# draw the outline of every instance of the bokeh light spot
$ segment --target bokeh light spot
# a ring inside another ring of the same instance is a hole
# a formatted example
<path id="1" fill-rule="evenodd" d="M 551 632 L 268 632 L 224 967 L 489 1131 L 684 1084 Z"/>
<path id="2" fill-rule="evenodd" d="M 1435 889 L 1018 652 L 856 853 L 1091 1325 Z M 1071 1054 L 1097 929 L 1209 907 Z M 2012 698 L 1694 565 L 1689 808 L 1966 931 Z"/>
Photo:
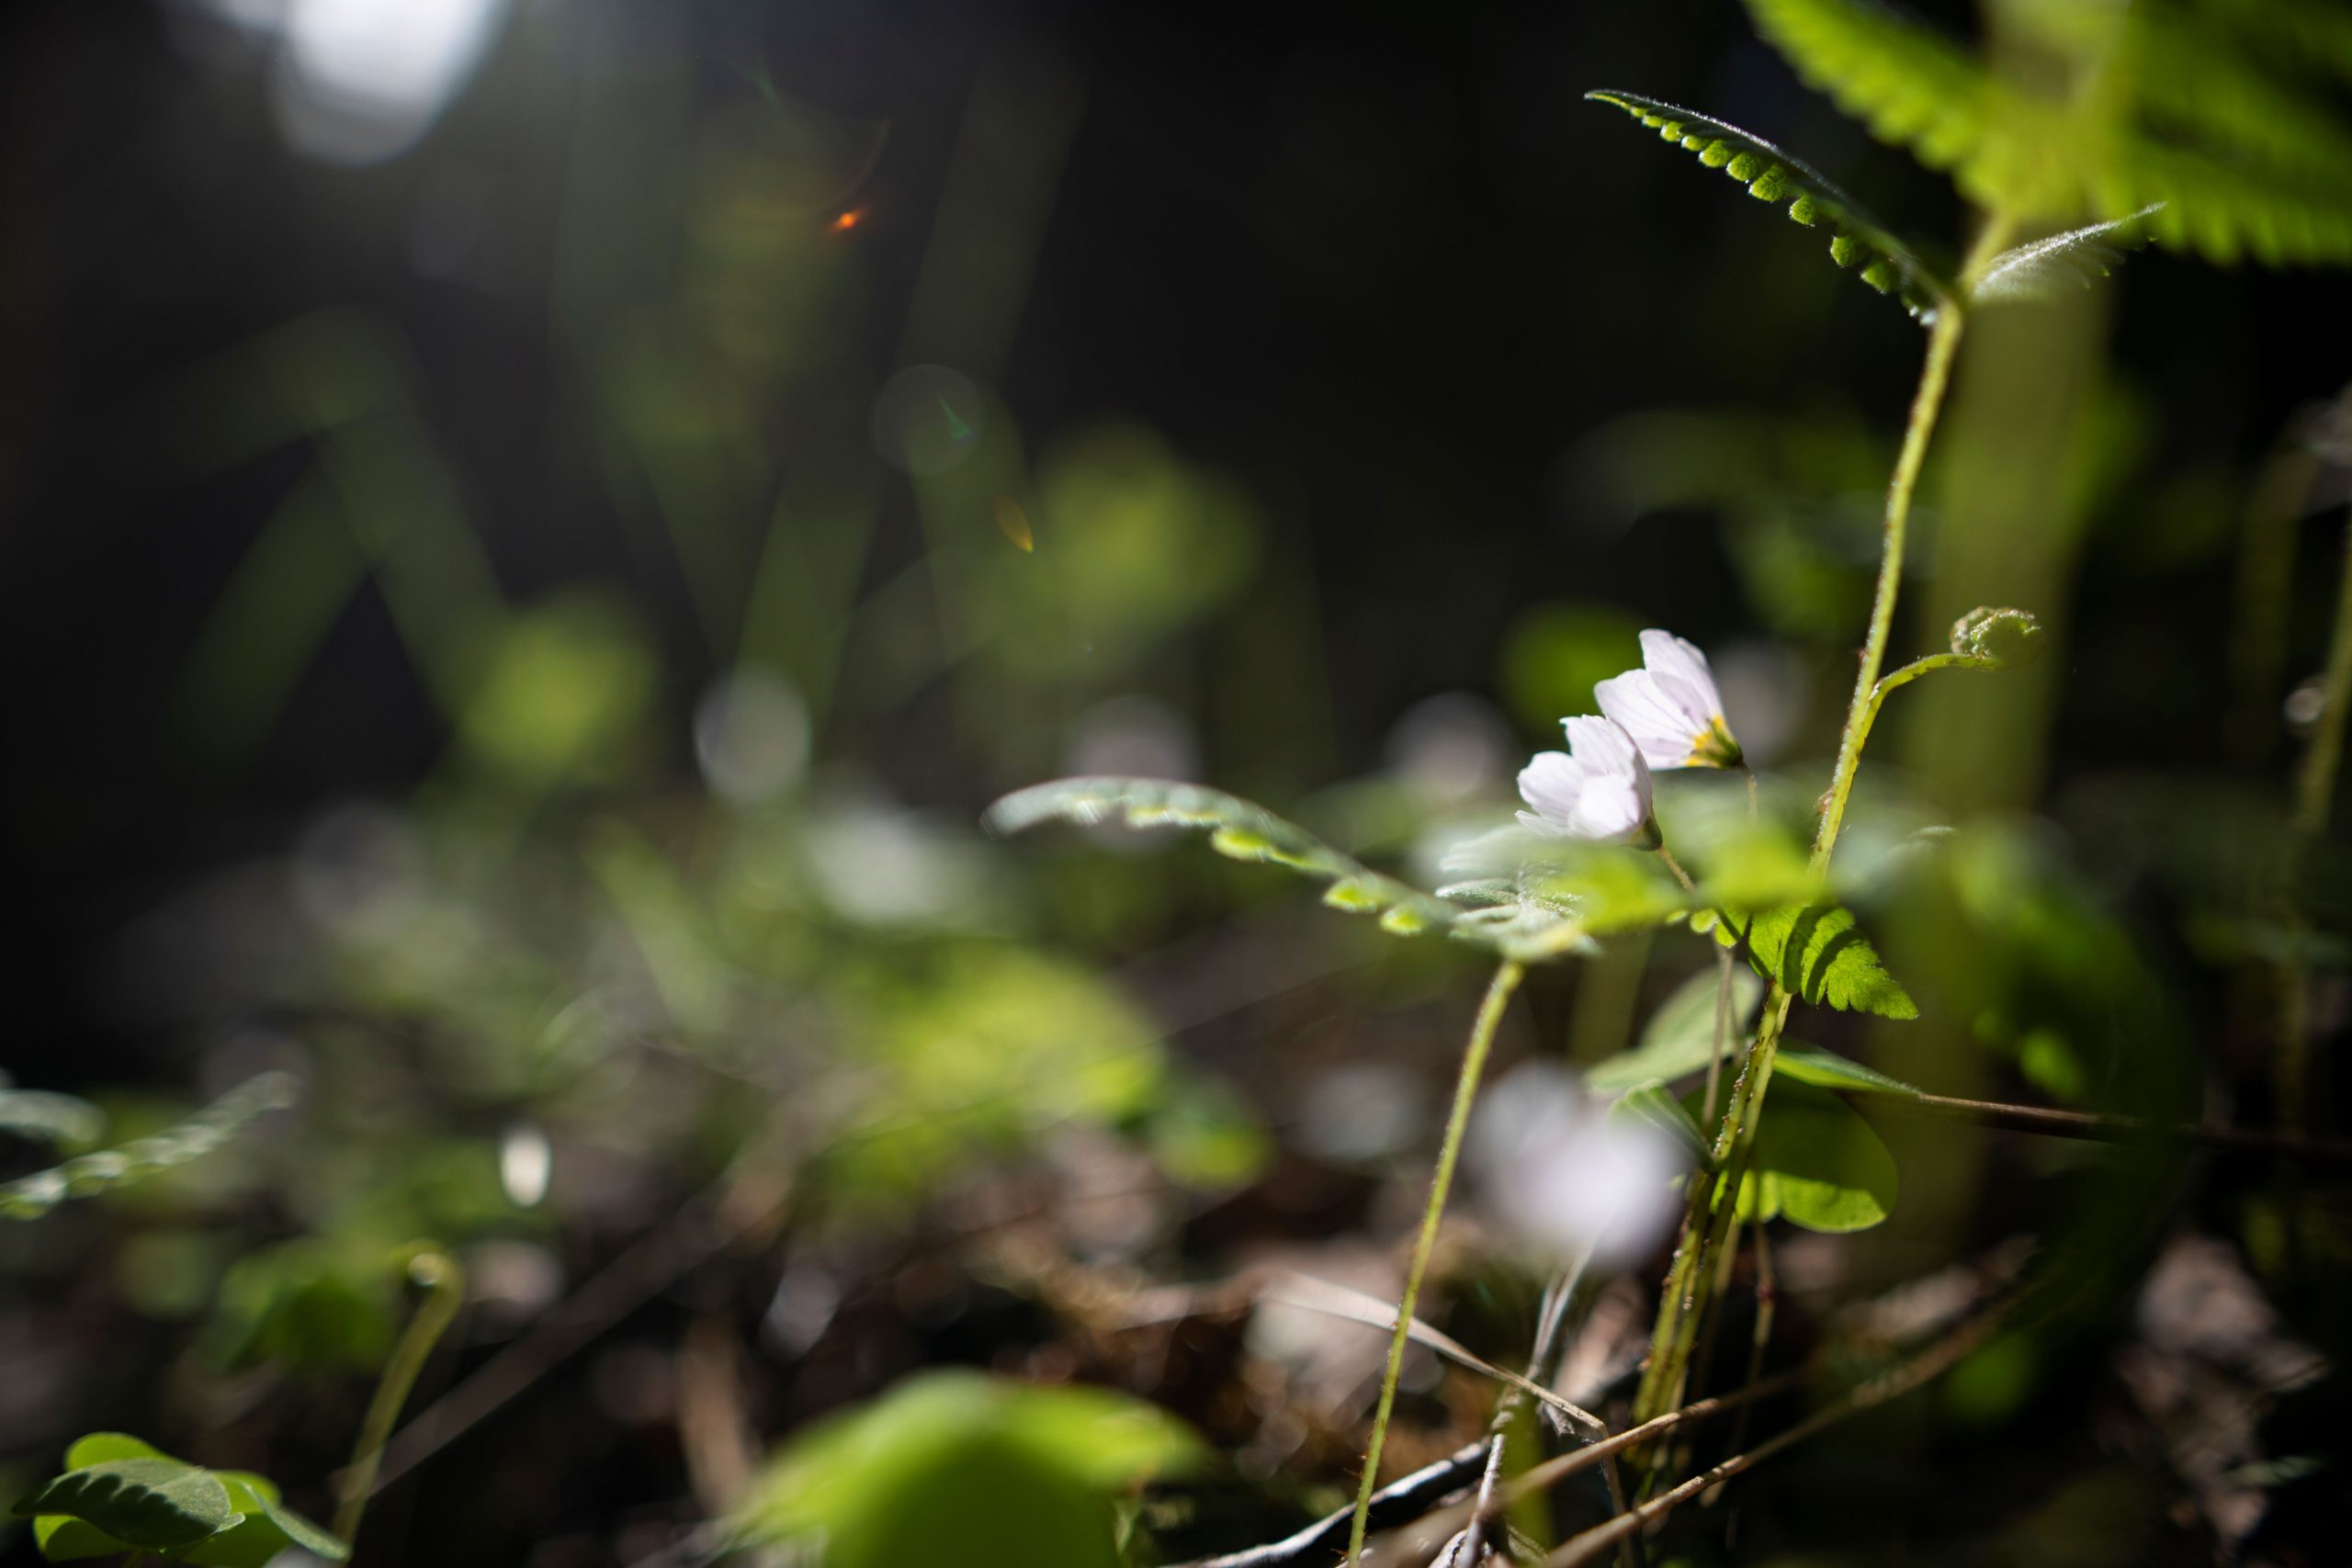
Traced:
<path id="1" fill-rule="evenodd" d="M 967 378 L 945 367 L 926 365 L 907 367 L 892 377 L 876 400 L 871 424 L 872 440 L 881 457 L 901 470 L 920 476 L 943 472 L 964 461 L 977 446 L 987 422 L 983 395 Z"/>

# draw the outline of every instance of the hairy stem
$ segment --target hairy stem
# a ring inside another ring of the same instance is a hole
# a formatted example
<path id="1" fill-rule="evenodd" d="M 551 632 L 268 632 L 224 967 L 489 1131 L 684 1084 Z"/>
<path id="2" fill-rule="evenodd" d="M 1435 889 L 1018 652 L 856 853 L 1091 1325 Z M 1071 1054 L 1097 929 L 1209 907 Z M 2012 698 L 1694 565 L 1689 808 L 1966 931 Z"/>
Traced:
<path id="1" fill-rule="evenodd" d="M 1498 966 L 1473 1026 L 1465 1050 L 1427 1203 L 1408 1266 L 1383 1376 L 1351 1526 L 1346 1563 L 1355 1564 L 1361 1557 L 1377 1472 L 1419 1290 L 1433 1249 L 1476 1092 L 1498 1024 L 1524 972 L 1517 963 L 1507 960 Z"/>
<path id="2" fill-rule="evenodd" d="M 1757 1033 L 1735 1086 L 1717 1142 L 1713 1180 L 1695 1177 L 1634 1411 L 1637 1423 L 1674 1407 L 1681 1398 L 1695 1327 L 1695 1303 L 1711 1297 L 1725 1241 L 1735 1219 L 1740 1173 L 1769 1084 L 1778 1039 L 1792 999 L 1776 980 L 1769 986 Z M 1827 868 L 1871 722 L 1885 694 L 1880 681 L 1898 602 L 1913 499 L 1948 389 L 1967 316 L 1962 301 L 1953 298 L 1938 310 L 1888 492 L 1880 567 L 1860 668 L 1811 859 L 1815 873 Z M 1982 227 L 1962 274 L 1963 288 L 1998 250 L 2010 226 L 1997 215 Z M 1897 671 L 1909 680 L 1925 669 Z"/>
<path id="3" fill-rule="evenodd" d="M 389 1360 L 364 1418 L 351 1464 L 345 1472 L 332 1532 L 347 1544 L 354 1542 L 374 1484 L 377 1468 L 397 1416 L 432 1350 L 461 1306 L 466 1290 L 463 1271 L 452 1257 L 434 1247 L 416 1249 L 406 1267 L 409 1278 L 427 1292 Z"/>
<path id="4" fill-rule="evenodd" d="M 1938 421 L 1966 318 L 1956 303 L 1939 310 L 1930 333 L 1928 347 L 1889 490 L 1883 529 L 1882 557 L 1872 604 L 1871 615 L 1829 790 L 1826 797 L 1812 861 L 1816 871 L 1826 866 L 1834 847 L 1871 720 L 1883 694 L 1876 690 L 1892 629 L 1905 559 L 1911 505 L 1925 456 Z"/>
<path id="5" fill-rule="evenodd" d="M 1712 1296 L 1725 1242 L 1736 1216 L 1737 1190 L 1752 1144 L 1752 1129 L 1769 1082 L 1790 998 L 1776 984 L 1769 987 L 1756 1038 L 1731 1090 L 1730 1102 L 1713 1150 L 1712 1175 L 1694 1178 L 1674 1269 L 1670 1273 L 1634 1409 L 1636 1423 L 1675 1407 L 1680 1402 L 1697 1333 L 1699 1303 Z"/>

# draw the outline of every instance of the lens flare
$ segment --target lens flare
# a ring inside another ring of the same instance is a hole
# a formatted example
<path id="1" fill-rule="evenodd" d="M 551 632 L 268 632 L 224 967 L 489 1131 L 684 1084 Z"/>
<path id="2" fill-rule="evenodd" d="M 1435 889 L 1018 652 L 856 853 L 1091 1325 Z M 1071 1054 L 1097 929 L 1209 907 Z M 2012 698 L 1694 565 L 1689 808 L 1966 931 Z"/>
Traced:
<path id="1" fill-rule="evenodd" d="M 993 515 L 998 527 L 1007 539 L 1024 552 L 1035 552 L 1035 539 L 1029 521 L 1022 506 L 1012 497 L 1001 495 L 994 500 Z"/>

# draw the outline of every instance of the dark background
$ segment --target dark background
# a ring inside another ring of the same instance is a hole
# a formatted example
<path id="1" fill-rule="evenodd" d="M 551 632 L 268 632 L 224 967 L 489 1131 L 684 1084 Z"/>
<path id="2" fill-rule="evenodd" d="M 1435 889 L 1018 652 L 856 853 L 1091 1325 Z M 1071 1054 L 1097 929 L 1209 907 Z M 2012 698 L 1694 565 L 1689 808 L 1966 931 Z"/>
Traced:
<path id="1" fill-rule="evenodd" d="M 843 193 L 845 268 L 839 431 L 793 457 L 823 386 L 763 404 L 748 440 L 866 488 L 875 506 L 854 581 L 877 596 L 935 550 L 906 478 L 861 446 L 865 402 L 890 371 L 978 79 L 992 69 L 1054 85 L 1075 108 L 994 392 L 1032 442 L 1115 415 L 1238 486 L 1257 522 L 1243 582 L 1129 668 L 957 687 L 944 665 L 908 681 L 871 674 L 854 642 L 813 753 L 944 821 L 968 824 L 997 793 L 1056 771 L 1076 694 L 1152 693 L 1193 721 L 1200 773 L 1283 807 L 1384 766 L 1398 716 L 1430 695 L 1467 692 L 1502 716 L 1513 757 L 1552 739 L 1527 691 L 1528 631 L 1550 607 L 1602 605 L 1716 647 L 1778 641 L 1796 687 L 1779 758 L 1809 781 L 1834 743 L 1859 618 L 1792 637 L 1733 563 L 1746 498 L 1815 523 L 1848 590 L 1868 581 L 1875 506 L 1924 343 L 1904 311 L 1824 264 L 1823 245 L 1581 93 L 1611 85 L 1693 104 L 1797 151 L 1904 230 L 1959 250 L 1966 218 L 1948 186 L 1808 95 L 1732 5 L 1258 6 L 537 2 L 515 6 L 470 82 L 414 148 L 353 168 L 290 152 L 268 112 L 270 50 L 193 3 L 23 5 L 0 26 L 0 667 L 10 673 L 0 815 L 9 889 L 7 1067 L 21 1084 L 66 1089 L 194 1076 L 192 1042 L 227 1024 L 142 972 L 125 933 L 195 880 L 286 849 L 320 808 L 446 783 L 453 722 L 372 584 L 332 616 L 258 744 L 222 759 L 175 715 L 180 677 L 224 588 L 314 457 L 299 434 L 218 461 L 201 454 L 207 368 L 311 311 L 348 309 L 390 344 L 499 588 L 516 604 L 599 583 L 635 608 L 659 661 L 648 741 L 596 801 L 655 795 L 695 778 L 689 715 L 725 665 L 638 485 L 618 483 L 592 350 L 566 326 L 556 279 L 583 246 L 662 258 L 691 250 L 690 228 L 567 231 L 566 201 L 593 186 L 626 213 L 691 200 L 696 175 L 658 159 L 580 169 L 582 141 L 638 85 L 659 80 L 691 126 L 754 112 L 768 91 L 847 123 L 888 122 L 879 160 Z M 2029 605 L 2067 628 L 2032 807 L 2118 775 L 2160 772 L 2275 801 L 2292 751 L 2274 699 L 2232 733 L 2234 535 L 2281 440 L 2346 380 L 2342 282 L 2147 253 L 2095 292 L 2115 401 L 2131 431 L 2076 520 L 2083 550 L 2060 603 Z M 1657 409 L 1709 411 L 1781 455 L 1713 493 L 1677 493 L 1687 456 L 1635 457 L 1619 420 Z M 2334 513 L 2301 522 L 2278 676 L 2290 685 L 2320 663 L 2336 564 Z M 2163 963 L 2182 959 L 2165 897 L 2136 884 L 2120 896 Z M 2176 972 L 2196 1024 L 2229 1011 L 2227 979 Z M 1938 476 L 1930 470 L 1918 582 L 1932 600 Z M 1815 461 L 1785 434 L 1809 419 L 1849 446 Z M 548 1511 L 599 1534 L 601 1502 L 572 1492 Z M 1941 644 L 1923 609 L 1897 649 Z M 2264 1108 L 2257 1072 L 2237 1086 L 2251 1122 Z"/>

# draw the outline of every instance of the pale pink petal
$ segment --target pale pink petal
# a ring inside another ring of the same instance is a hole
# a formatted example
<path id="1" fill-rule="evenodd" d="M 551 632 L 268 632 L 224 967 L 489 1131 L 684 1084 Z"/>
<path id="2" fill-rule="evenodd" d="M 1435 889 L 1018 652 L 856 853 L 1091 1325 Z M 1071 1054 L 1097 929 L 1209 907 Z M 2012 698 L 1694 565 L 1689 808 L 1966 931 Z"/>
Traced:
<path id="1" fill-rule="evenodd" d="M 1647 671 L 1633 671 L 1596 683 L 1595 694 L 1603 714 L 1631 735 L 1651 764 L 1668 768 L 1682 765 L 1690 752 L 1692 737 L 1703 727 L 1703 720 L 1694 726 Z"/>
<path id="2" fill-rule="evenodd" d="M 1603 716 L 1577 716 L 1562 720 L 1571 753 L 1589 768 L 1596 771 L 1623 772 L 1630 769 L 1636 755 L 1636 746 L 1625 728 Z"/>
<path id="3" fill-rule="evenodd" d="M 1579 795 L 1588 772 L 1580 761 L 1562 751 L 1539 752 L 1519 774 L 1519 791 L 1529 806 L 1558 825 L 1566 822 Z"/>
<path id="4" fill-rule="evenodd" d="M 1651 628 L 1639 635 L 1646 668 L 1657 674 L 1671 676 L 1687 684 L 1700 697 L 1704 716 L 1721 713 L 1720 697 L 1706 657 L 1693 643 L 1658 628 Z"/>

